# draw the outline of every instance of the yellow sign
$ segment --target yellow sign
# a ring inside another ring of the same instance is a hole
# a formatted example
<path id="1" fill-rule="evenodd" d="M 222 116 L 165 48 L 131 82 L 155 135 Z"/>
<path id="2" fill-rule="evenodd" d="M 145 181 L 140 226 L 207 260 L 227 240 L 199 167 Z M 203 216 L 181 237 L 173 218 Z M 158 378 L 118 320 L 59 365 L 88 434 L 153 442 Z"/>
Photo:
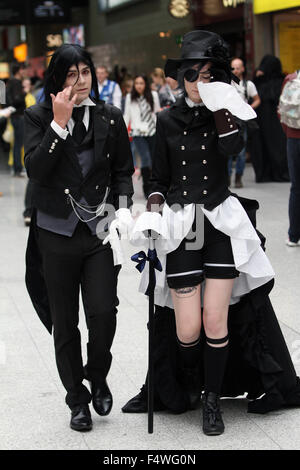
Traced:
<path id="1" fill-rule="evenodd" d="M 283 73 L 291 73 L 296 70 L 300 69 L 300 50 L 299 46 L 300 40 L 300 22 L 283 22 L 279 24 L 279 44 L 280 58 L 282 63 Z"/>
<path id="2" fill-rule="evenodd" d="M 274 11 L 286 9 L 296 7 L 300 7 L 300 1 L 298 0 L 254 0 L 254 12 L 255 14 L 259 14 Z"/>

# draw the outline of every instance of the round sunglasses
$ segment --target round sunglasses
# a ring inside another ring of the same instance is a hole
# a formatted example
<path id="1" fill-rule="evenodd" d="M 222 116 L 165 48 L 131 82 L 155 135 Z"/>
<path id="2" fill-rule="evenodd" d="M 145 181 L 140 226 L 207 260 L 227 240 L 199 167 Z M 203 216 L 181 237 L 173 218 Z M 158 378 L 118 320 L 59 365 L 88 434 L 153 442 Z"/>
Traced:
<path id="1" fill-rule="evenodd" d="M 209 69 L 205 71 L 201 72 L 200 71 L 199 69 L 189 68 L 191 69 L 187 69 L 184 73 L 184 78 L 189 82 L 195 82 L 198 78 L 199 76 L 204 79 L 208 80 L 210 80 L 214 78 L 212 77 Z"/>

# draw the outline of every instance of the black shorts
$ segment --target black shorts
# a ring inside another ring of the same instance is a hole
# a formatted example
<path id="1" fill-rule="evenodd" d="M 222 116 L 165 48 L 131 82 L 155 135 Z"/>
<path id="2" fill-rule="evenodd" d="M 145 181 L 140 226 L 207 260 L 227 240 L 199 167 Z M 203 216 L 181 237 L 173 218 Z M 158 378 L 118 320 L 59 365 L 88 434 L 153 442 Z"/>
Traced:
<path id="1" fill-rule="evenodd" d="M 194 286 L 202 282 L 205 278 L 224 279 L 232 279 L 238 277 L 239 273 L 235 267 L 230 239 L 231 238 L 214 227 L 204 215 L 204 242 L 202 248 L 198 250 L 186 249 L 185 243 L 193 240 L 184 238 L 177 249 L 167 255 L 166 269 L 167 283 L 170 288 L 178 288 Z M 195 231 L 195 220 L 191 229 Z"/>

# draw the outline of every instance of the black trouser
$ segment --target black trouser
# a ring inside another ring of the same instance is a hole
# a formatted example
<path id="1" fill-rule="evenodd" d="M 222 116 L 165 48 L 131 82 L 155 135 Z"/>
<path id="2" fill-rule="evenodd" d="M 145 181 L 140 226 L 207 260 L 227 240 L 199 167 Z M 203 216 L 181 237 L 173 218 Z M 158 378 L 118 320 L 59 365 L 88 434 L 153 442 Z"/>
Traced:
<path id="1" fill-rule="evenodd" d="M 67 392 L 66 401 L 70 408 L 78 404 L 91 402 L 91 396 L 88 390 L 82 383 L 84 376 L 81 348 L 81 339 L 78 327 L 79 315 L 79 289 L 81 289 L 84 308 L 89 335 L 89 341 L 87 345 L 87 372 L 90 380 L 96 382 L 105 379 L 110 368 L 112 357 L 110 351 L 116 328 L 116 317 L 118 301 L 117 294 L 117 278 L 120 267 L 113 265 L 113 256 L 110 244 L 103 246 L 101 240 L 92 235 L 88 227 L 83 223 L 79 222 L 72 237 L 63 236 L 43 229 L 39 229 L 39 241 L 43 262 L 43 271 L 46 284 L 54 330 L 54 339 L 56 359 L 59 375 Z"/>
<path id="2" fill-rule="evenodd" d="M 16 175 L 21 173 L 23 167 L 21 160 L 21 151 L 24 144 L 24 119 L 23 115 L 16 115 L 18 116 L 11 115 L 11 121 L 14 131 L 14 140 L 13 153 L 14 163 L 13 161 L 14 169 L 14 174 Z"/>

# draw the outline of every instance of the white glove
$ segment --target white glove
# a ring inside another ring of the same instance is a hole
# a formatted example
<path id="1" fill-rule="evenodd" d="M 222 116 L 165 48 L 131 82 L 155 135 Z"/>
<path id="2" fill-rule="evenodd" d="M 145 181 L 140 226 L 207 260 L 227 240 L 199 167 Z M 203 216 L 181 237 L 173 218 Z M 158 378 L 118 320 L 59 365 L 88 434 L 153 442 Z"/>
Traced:
<path id="1" fill-rule="evenodd" d="M 243 120 L 248 120 L 256 117 L 256 113 L 251 106 L 244 101 L 238 92 L 235 86 L 222 82 L 217 82 L 207 83 L 199 82 L 197 83 L 199 94 L 204 104 L 210 111 L 215 112 L 221 109 L 226 109 L 232 113 L 235 116 Z"/>
<path id="2" fill-rule="evenodd" d="M 125 208 L 122 208 L 117 210 L 115 214 L 116 218 L 112 221 L 109 227 L 109 233 L 103 241 L 103 246 L 110 242 L 113 252 L 114 260 L 114 264 L 122 264 L 124 261 L 124 257 L 120 241 L 120 236 L 126 236 L 129 240 L 129 235 L 133 227 L 134 223 L 130 210 Z"/>

